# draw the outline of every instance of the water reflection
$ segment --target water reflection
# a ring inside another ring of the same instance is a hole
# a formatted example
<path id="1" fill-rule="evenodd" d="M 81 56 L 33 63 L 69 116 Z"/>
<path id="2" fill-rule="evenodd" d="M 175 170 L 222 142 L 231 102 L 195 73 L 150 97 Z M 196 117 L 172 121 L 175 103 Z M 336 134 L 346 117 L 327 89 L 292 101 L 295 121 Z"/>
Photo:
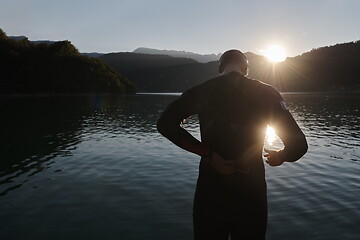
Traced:
<path id="1" fill-rule="evenodd" d="M 285 98 L 293 115 L 299 122 L 306 135 L 309 139 L 311 146 L 322 149 L 329 149 L 328 152 L 330 158 L 337 159 L 342 159 L 356 161 L 360 161 L 360 154 L 358 150 L 360 137 L 358 133 L 360 130 L 360 108 L 359 104 L 360 100 L 360 96 L 324 95 L 286 95 Z M 342 154 L 346 148 L 346 155 Z"/>
<path id="2" fill-rule="evenodd" d="M 0 98 L 2 116 L 0 124 L 2 128 L 2 136 L 0 142 L 0 151 L 1 155 L 0 168 L 0 196 L 4 195 L 10 191 L 19 187 L 33 176 L 47 168 L 52 163 L 51 160 L 56 156 L 72 154 L 71 152 L 81 140 L 80 132 L 82 127 L 82 121 L 84 117 L 84 112 L 78 102 L 65 98 Z"/>
<path id="3" fill-rule="evenodd" d="M 83 138 L 90 139 L 100 133 L 105 131 L 113 137 L 132 138 L 138 141 L 142 140 L 149 141 L 145 136 L 149 133 L 157 134 L 155 123 L 163 106 L 173 99 L 173 96 L 159 98 L 155 96 L 86 96 L 72 97 L 68 96 L 60 97 L 26 97 L 0 98 L 2 116 L 1 120 L 2 134 L 0 149 L 1 156 L 0 167 L 0 196 L 6 194 L 10 191 L 19 187 L 33 176 L 49 167 L 55 157 L 71 155 Z"/>
<path id="4" fill-rule="evenodd" d="M 141 95 L 137 96 L 96 96 L 44 98 L 0 98 L 2 135 L 0 149 L 1 153 L 0 170 L 0 234 L 5 239 L 25 239 L 30 232 L 34 238 L 61 239 L 81 239 L 84 231 L 89 232 L 88 239 L 188 239 L 192 238 L 191 208 L 198 167 L 198 157 L 179 149 L 156 132 L 156 121 L 163 110 L 176 96 Z M 309 151 L 301 161 L 276 168 L 266 167 L 269 192 L 269 239 L 340 239 L 344 231 L 351 237 L 356 235 L 356 227 L 360 214 L 357 201 L 359 197 L 359 139 L 360 121 L 359 96 L 337 96 L 285 95 L 285 99 L 290 110 L 308 138 Z M 198 119 L 193 116 L 184 126 L 199 138 Z M 280 149 L 281 143 L 270 131 L 265 144 L 272 144 L 270 149 Z M 314 225 L 319 226 L 317 236 L 312 235 L 314 231 L 310 231 Z M 334 230 L 328 235 L 328 229 Z M 174 237 L 174 232 L 180 233 Z"/>
<path id="5" fill-rule="evenodd" d="M 31 177 L 47 168 L 55 157 L 70 154 L 84 138 L 89 139 L 99 137 L 95 134 L 106 132 L 106 137 L 129 139 L 140 142 L 162 141 L 156 130 L 156 122 L 163 108 L 178 96 L 137 95 L 139 96 L 89 96 L 71 97 L 1 98 L 2 127 L 0 171 L 0 196 L 11 190 L 19 187 Z M 331 144 L 334 148 L 345 148 L 350 150 L 346 156 L 336 151 L 330 151 L 330 157 L 340 159 L 347 157 L 354 161 L 359 161 L 360 155 L 356 149 L 360 146 L 358 133 L 360 129 L 360 122 L 359 97 L 348 96 L 284 95 L 290 110 L 308 137 L 312 146 L 326 148 Z M 265 141 L 265 145 L 271 148 L 280 149 L 283 145 L 272 128 L 268 127 Z M 199 137 L 198 121 L 197 117 L 192 117 L 185 126 L 195 137 Z M 26 173 L 28 177 L 18 178 Z M 330 143 L 330 139 L 337 140 Z"/>

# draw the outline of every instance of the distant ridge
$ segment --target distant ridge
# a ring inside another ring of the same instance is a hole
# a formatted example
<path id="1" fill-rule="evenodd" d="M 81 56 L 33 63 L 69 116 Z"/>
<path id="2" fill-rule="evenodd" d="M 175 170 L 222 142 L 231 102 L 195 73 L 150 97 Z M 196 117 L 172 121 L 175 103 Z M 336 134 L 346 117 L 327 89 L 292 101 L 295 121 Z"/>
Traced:
<path id="1" fill-rule="evenodd" d="M 341 43 L 331 46 L 320 47 L 294 57 L 288 57 L 284 62 L 274 63 L 269 62 L 266 57 L 249 52 L 245 53 L 249 61 L 250 68 L 249 77 L 257 79 L 272 85 L 282 92 L 343 92 L 360 93 L 360 40 L 351 42 Z M 182 92 L 211 78 L 218 76 L 218 61 L 221 54 L 211 54 L 203 55 L 185 51 L 167 50 L 161 50 L 141 47 L 131 52 L 121 52 L 105 54 L 93 52 L 80 54 L 100 59 L 104 61 L 112 67 L 119 73 L 137 84 L 138 88 L 141 92 Z M 22 41 L 26 46 L 28 39 L 24 36 L 12 36 L 13 40 Z M 52 44 L 52 41 L 45 40 L 43 41 L 33 41 Z M 43 46 L 39 45 L 39 47 L 46 48 L 51 46 Z"/>
<path id="2" fill-rule="evenodd" d="M 112 53 L 106 54 L 98 57 L 106 62 L 120 73 L 126 74 L 130 71 L 134 71 L 146 69 L 156 69 L 165 67 L 169 67 L 182 65 L 195 64 L 199 64 L 198 62 L 192 59 L 188 58 L 173 57 L 166 55 L 149 54 L 145 54 L 129 52 L 120 52 L 116 53 Z"/>
<path id="3" fill-rule="evenodd" d="M 284 62 L 276 63 L 269 62 L 266 57 L 249 52 L 245 53 L 249 61 L 250 68 L 249 75 L 251 77 L 272 85 L 282 92 L 360 92 L 360 40 L 355 42 L 343 43 L 332 46 L 317 48 L 296 57 L 288 57 Z M 155 50 L 153 55 L 148 54 L 130 53 L 118 53 L 114 55 L 109 54 L 99 57 L 119 72 L 123 74 L 136 83 L 140 92 L 182 92 L 211 78 L 218 76 L 218 60 L 205 63 L 200 63 L 194 60 L 190 59 L 188 54 L 185 58 L 172 57 L 159 54 L 164 52 L 161 50 Z"/>
<path id="4" fill-rule="evenodd" d="M 19 41 L 26 39 L 27 40 L 29 39 L 25 36 L 8 36 L 9 39 L 11 39 Z"/>
<path id="5" fill-rule="evenodd" d="M 86 52 L 82 52 L 81 54 L 86 56 L 96 58 L 100 57 L 106 53 L 91 52 L 90 53 Z"/>
<path id="6" fill-rule="evenodd" d="M 59 41 L 44 40 L 38 40 L 36 41 L 30 41 L 31 43 L 36 45 L 39 44 L 46 44 L 50 45 L 55 43 Z"/>
<path id="7" fill-rule="evenodd" d="M 26 36 L 8 36 L 9 39 L 18 40 L 16 41 L 26 40 L 33 44 L 37 45 L 38 44 L 48 44 L 50 45 L 55 43 L 59 41 L 43 40 L 30 41 Z"/>
<path id="8" fill-rule="evenodd" d="M 185 58 L 192 59 L 200 63 L 206 63 L 219 60 L 221 53 L 217 54 L 204 54 L 204 55 L 186 51 L 168 50 L 161 50 L 143 47 L 140 47 L 136 49 L 131 53 L 135 53 L 151 55 L 165 55 L 177 58 Z M 25 36 L 8 36 L 9 39 L 18 40 L 16 41 L 26 40 L 33 44 L 37 45 L 40 44 L 46 44 L 50 45 L 55 43 L 59 41 L 45 40 L 41 40 L 31 41 Z M 84 52 L 80 54 L 90 57 L 97 58 L 98 58 L 104 55 L 105 55 L 105 53 L 93 52 Z"/>
<path id="9" fill-rule="evenodd" d="M 174 57 L 183 58 L 188 58 L 196 60 L 196 61 L 201 63 L 205 63 L 213 61 L 217 61 L 221 55 L 220 53 L 218 54 L 206 54 L 204 55 L 191 52 L 184 51 L 170 50 L 161 50 L 149 48 L 141 47 L 134 50 L 133 53 L 151 54 L 154 55 L 166 55 Z"/>

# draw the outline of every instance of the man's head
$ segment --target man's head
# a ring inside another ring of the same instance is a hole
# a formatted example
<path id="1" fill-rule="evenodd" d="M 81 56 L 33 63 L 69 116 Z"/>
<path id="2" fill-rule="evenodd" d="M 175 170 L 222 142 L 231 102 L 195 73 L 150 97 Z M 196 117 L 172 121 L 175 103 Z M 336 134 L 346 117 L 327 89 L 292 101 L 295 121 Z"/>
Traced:
<path id="1" fill-rule="evenodd" d="M 244 75 L 245 76 L 247 76 L 248 72 L 248 61 L 246 57 L 242 52 L 238 50 L 232 49 L 233 50 L 229 50 L 222 54 L 220 58 L 219 71 L 220 74 L 225 74 L 232 71 L 237 71 Z"/>

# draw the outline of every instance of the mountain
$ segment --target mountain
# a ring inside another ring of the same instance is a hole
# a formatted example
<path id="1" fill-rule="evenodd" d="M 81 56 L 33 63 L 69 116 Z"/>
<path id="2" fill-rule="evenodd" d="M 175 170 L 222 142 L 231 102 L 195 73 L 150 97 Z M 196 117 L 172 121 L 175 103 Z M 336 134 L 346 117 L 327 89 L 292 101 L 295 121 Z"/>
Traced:
<path id="1" fill-rule="evenodd" d="M 145 54 L 126 52 L 122 52 L 116 53 L 105 54 L 99 57 L 120 72 L 125 72 L 142 69 L 148 69 L 173 66 L 190 64 L 197 63 L 195 60 L 186 58 L 177 58 L 166 55 L 157 55 Z"/>
<path id="2" fill-rule="evenodd" d="M 144 54 L 129 52 L 122 52 L 118 53 L 103 54 L 100 58 L 120 73 L 126 76 L 138 86 L 140 92 L 181 92 L 195 85 L 203 82 L 218 75 L 218 61 L 214 61 L 207 63 L 200 63 L 192 59 L 184 58 L 172 57 L 168 55 L 162 55 Z M 265 63 L 266 65 L 268 62 L 265 57 L 250 53 L 246 53 L 251 66 Z"/>
<path id="3" fill-rule="evenodd" d="M 27 40 L 31 43 L 36 45 L 39 44 L 53 44 L 57 42 L 58 41 L 45 40 L 29 41 L 27 37 L 25 36 L 8 36 L 9 39 L 17 40 L 19 41 L 23 40 Z"/>
<path id="4" fill-rule="evenodd" d="M 38 40 L 36 41 L 30 41 L 31 43 L 36 45 L 39 44 L 50 44 L 48 45 L 53 44 L 59 41 L 44 40 Z"/>
<path id="5" fill-rule="evenodd" d="M 18 41 L 23 40 L 27 40 L 31 43 L 36 45 L 39 44 L 48 44 L 50 45 L 60 41 L 43 40 L 31 41 L 30 42 L 26 36 L 8 36 L 9 39 L 18 40 Z M 92 52 L 89 53 L 85 52 L 80 54 L 90 57 L 97 58 L 103 55 L 104 55 L 104 53 Z"/>
<path id="6" fill-rule="evenodd" d="M 249 77 L 254 78 L 273 85 L 280 91 L 360 91 L 360 41 L 355 41 L 316 49 L 295 57 L 287 58 L 284 62 L 278 63 L 271 63 L 264 57 L 250 52 L 246 53 L 250 65 Z M 208 63 L 190 62 L 189 59 L 171 57 L 164 55 L 151 55 L 132 53 L 117 53 L 115 54 L 107 54 L 100 57 L 112 67 L 126 76 L 137 84 L 139 91 L 146 92 L 181 92 L 195 85 L 203 82 L 218 75 L 218 62 L 214 61 Z"/>
<path id="7" fill-rule="evenodd" d="M 19 38 L 18 40 L 7 37 L 5 33 L 0 28 L 0 72 L 1 76 L 0 85 L 0 94 L 27 93 L 128 93 L 132 93 L 136 91 L 135 85 L 119 74 L 101 60 L 81 55 L 75 47 L 68 41 L 61 41 L 50 44 L 44 43 L 35 44 L 30 42 L 27 38 Z"/>
<path id="8" fill-rule="evenodd" d="M 9 39 L 18 40 L 18 41 L 26 39 L 27 40 L 29 39 L 25 36 L 8 36 Z"/>
<path id="9" fill-rule="evenodd" d="M 139 48 L 132 52 L 122 52 L 106 54 L 98 53 L 84 53 L 80 54 L 70 42 L 66 41 L 59 42 L 43 41 L 32 43 L 24 36 L 8 37 L 2 35 L 0 31 L 1 40 L 9 43 L 0 42 L 0 70 L 7 79 L 0 82 L 0 92 L 8 86 L 25 84 L 28 89 L 33 82 L 38 88 L 49 88 L 48 78 L 54 79 L 51 84 L 59 89 L 70 91 L 71 79 L 77 79 L 75 85 L 84 86 L 75 91 L 103 91 L 107 89 L 117 91 L 118 87 L 112 88 L 114 82 L 121 82 L 122 89 L 135 89 L 127 79 L 135 83 L 141 92 L 181 92 L 195 85 L 217 76 L 219 55 L 214 54 L 204 55 L 183 51 L 161 50 L 146 48 Z M 273 64 L 264 57 L 250 52 L 246 53 L 250 67 L 249 76 L 274 86 L 280 91 L 360 91 L 360 41 L 355 41 L 314 49 L 295 57 L 287 58 L 284 62 Z M 86 87 L 79 82 L 86 76 L 90 80 L 92 87 Z M 66 83 L 61 83 L 60 76 L 62 76 Z M 66 61 L 62 54 L 66 55 L 70 60 Z M 101 84 L 95 79 L 103 79 Z M 57 57 L 50 57 L 53 53 Z M 100 74 L 106 74 L 105 78 Z M 90 73 L 95 70 L 96 74 Z M 59 65 L 55 68 L 55 63 Z M 107 87 L 100 84 L 109 85 Z M 12 47 L 16 48 L 13 52 Z M 63 71 L 59 69 L 68 69 Z M 13 79 L 17 79 L 14 83 Z"/>
<path id="10" fill-rule="evenodd" d="M 345 43 L 314 49 L 297 57 L 289 58 L 284 62 L 282 71 L 277 72 L 280 74 L 289 76 L 293 82 L 303 82 L 308 88 L 320 91 L 324 90 L 329 91 L 349 91 L 360 90 L 360 41 Z M 283 84 L 286 84 L 285 80 Z"/>
<path id="11" fill-rule="evenodd" d="M 204 63 L 215 61 L 219 60 L 221 54 L 209 54 L 203 55 L 185 51 L 167 50 L 161 50 L 148 48 L 140 47 L 133 51 L 133 53 L 151 54 L 154 55 L 166 55 L 174 57 L 184 58 L 188 58 L 196 60 L 197 62 Z"/>
<path id="12" fill-rule="evenodd" d="M 252 67 L 250 63 L 250 76 L 263 80 L 273 85 L 281 91 L 333 91 L 335 92 L 344 91 L 348 92 L 360 90 L 360 40 L 354 42 L 344 43 L 315 49 L 295 57 L 287 58 L 284 62 L 273 64 L 263 61 L 254 61 Z"/>
<path id="13" fill-rule="evenodd" d="M 103 53 L 94 52 L 86 53 L 88 52 L 83 52 L 80 54 L 90 57 L 97 58 L 102 56 L 103 55 L 105 54 Z"/>
<path id="14" fill-rule="evenodd" d="M 184 58 L 177 58 L 166 55 L 157 55 L 143 54 L 127 52 L 117 53 L 104 54 L 99 58 L 103 60 L 110 66 L 115 69 L 120 73 L 126 76 L 137 85 L 141 86 L 141 91 L 159 91 L 159 89 L 168 88 L 164 87 L 168 83 L 164 83 L 164 79 L 169 79 L 171 84 L 173 79 L 177 79 L 176 76 L 180 76 L 189 70 L 192 65 L 198 66 L 198 64 L 203 65 L 192 59 Z M 150 87 L 154 81 L 159 82 L 155 87 Z M 172 84 L 174 89 L 178 89 L 179 85 Z M 179 84 L 182 85 L 181 79 L 179 79 Z M 165 85 L 161 87 L 162 83 Z"/>

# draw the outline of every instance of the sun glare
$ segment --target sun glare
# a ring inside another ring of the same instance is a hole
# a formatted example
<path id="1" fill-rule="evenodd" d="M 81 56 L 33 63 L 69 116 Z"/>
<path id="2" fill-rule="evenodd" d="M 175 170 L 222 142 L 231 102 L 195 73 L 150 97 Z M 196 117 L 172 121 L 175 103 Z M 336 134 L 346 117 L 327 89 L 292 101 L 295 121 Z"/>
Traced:
<path id="1" fill-rule="evenodd" d="M 273 143 L 276 139 L 276 134 L 274 128 L 273 128 L 269 126 L 268 126 L 266 130 L 266 135 L 265 139 L 268 144 L 270 145 L 274 144 Z"/>
<path id="2" fill-rule="evenodd" d="M 264 51 L 264 55 L 268 58 L 269 61 L 274 62 L 283 62 L 286 58 L 286 54 L 285 50 L 281 46 L 275 45 L 271 45 Z"/>

